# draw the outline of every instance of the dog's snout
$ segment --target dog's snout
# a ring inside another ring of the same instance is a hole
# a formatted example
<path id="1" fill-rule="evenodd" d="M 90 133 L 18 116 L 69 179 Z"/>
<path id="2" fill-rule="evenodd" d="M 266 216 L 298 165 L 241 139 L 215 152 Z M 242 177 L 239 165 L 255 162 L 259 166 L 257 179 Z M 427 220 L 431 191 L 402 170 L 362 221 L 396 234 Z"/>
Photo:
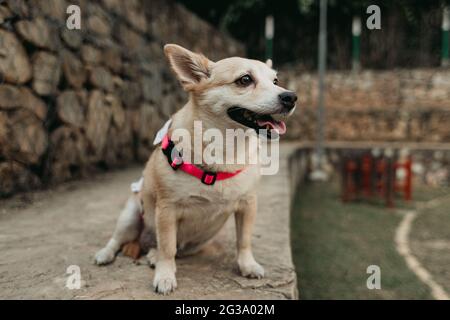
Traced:
<path id="1" fill-rule="evenodd" d="M 295 105 L 296 100 L 297 102 L 297 96 L 294 92 L 290 91 L 285 91 L 279 95 L 279 100 L 280 98 L 281 103 L 286 109 L 291 110 Z"/>

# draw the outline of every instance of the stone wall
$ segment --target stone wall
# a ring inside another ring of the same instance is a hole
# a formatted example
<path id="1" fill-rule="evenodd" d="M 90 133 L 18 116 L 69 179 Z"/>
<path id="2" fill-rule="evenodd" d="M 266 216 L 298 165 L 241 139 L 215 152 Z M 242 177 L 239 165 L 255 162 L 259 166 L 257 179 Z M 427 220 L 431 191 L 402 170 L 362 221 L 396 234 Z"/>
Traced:
<path id="1" fill-rule="evenodd" d="M 223 35 L 179 5 L 163 0 L 100 0 L 96 1 L 36 0 L 0 0 L 0 196 L 50 183 L 86 176 L 100 168 L 113 168 L 137 160 L 143 161 L 148 157 L 155 132 L 168 117 L 181 106 L 186 97 L 168 67 L 162 49 L 164 43 L 175 42 L 210 55 L 214 59 L 235 55 L 245 55 L 243 46 L 225 35 Z M 81 10 L 81 30 L 68 30 L 66 26 L 68 4 L 78 4 Z"/>
<path id="2" fill-rule="evenodd" d="M 344 72 L 328 72 L 326 80 L 326 136 L 327 140 L 366 141 L 393 141 L 450 142 L 450 70 L 436 69 L 421 69 L 417 70 L 371 71 L 364 71 L 360 73 Z M 290 138 L 306 140 L 314 140 L 316 133 L 316 113 L 318 84 L 316 74 L 305 73 L 290 67 L 281 70 L 281 78 L 290 89 L 294 90 L 299 94 L 300 106 L 288 127 L 288 133 Z"/>
<path id="3" fill-rule="evenodd" d="M 288 159 L 289 176 L 290 188 L 290 202 L 294 201 L 295 196 L 297 193 L 298 189 L 302 187 L 303 183 L 308 179 L 308 175 L 310 171 L 311 167 L 312 148 L 306 145 L 300 144 L 285 144 L 287 145 L 283 151 L 288 152 L 284 150 L 291 150 Z"/>

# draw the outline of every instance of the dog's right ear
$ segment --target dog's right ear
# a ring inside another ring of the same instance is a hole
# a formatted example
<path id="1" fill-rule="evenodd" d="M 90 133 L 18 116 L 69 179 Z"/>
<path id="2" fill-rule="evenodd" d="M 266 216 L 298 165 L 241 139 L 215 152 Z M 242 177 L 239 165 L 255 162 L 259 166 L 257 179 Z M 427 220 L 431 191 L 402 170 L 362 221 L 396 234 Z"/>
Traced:
<path id="1" fill-rule="evenodd" d="M 164 52 L 168 59 L 173 70 L 177 76 L 185 90 L 190 91 L 199 83 L 204 79 L 209 78 L 210 74 L 210 70 L 213 63 L 203 55 L 192 52 L 180 46 L 173 44 L 166 44 L 164 47 Z"/>

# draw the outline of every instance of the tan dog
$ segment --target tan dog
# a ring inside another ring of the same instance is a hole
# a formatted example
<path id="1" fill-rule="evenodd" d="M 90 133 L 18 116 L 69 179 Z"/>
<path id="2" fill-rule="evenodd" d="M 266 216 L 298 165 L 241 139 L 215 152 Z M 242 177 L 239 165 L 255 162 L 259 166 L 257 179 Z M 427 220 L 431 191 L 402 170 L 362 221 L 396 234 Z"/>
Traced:
<path id="1" fill-rule="evenodd" d="M 150 264 L 156 267 L 153 286 L 157 292 L 164 294 L 170 293 L 177 287 L 175 256 L 192 254 L 198 251 L 217 234 L 232 213 L 235 217 L 237 240 L 237 263 L 243 276 L 258 278 L 264 277 L 264 269 L 253 257 L 251 246 L 252 230 L 257 209 L 257 201 L 255 188 L 259 178 L 259 165 L 238 162 L 223 164 L 218 163 L 208 164 L 203 160 L 203 154 L 197 154 L 191 143 L 183 146 L 183 155 L 190 154 L 192 159 L 199 155 L 202 162 L 195 165 L 202 170 L 210 172 L 240 172 L 229 179 L 218 181 L 212 185 L 205 184 L 193 176 L 179 170 L 173 170 L 166 157 L 159 148 L 155 149 L 148 162 L 143 174 L 144 181 L 141 192 L 132 195 L 118 220 L 114 234 L 106 246 L 96 254 L 95 262 L 100 265 L 112 262 L 116 254 L 126 243 L 140 239 L 141 245 L 150 251 L 147 256 Z M 168 136 L 172 135 L 176 129 L 185 129 L 189 131 L 193 140 L 202 141 L 201 133 L 194 131 L 194 121 L 201 121 L 204 130 L 215 127 L 223 133 L 227 129 L 270 129 L 282 134 L 286 129 L 282 119 L 290 115 L 295 108 L 296 95 L 277 85 L 276 73 L 271 67 L 271 62 L 263 63 L 259 61 L 235 57 L 213 62 L 202 55 L 194 53 L 177 45 L 169 44 L 164 47 L 164 51 L 174 72 L 189 95 L 189 102 L 173 116 Z M 248 147 L 245 152 L 250 155 L 258 150 Z M 140 214 L 144 212 L 142 229 Z"/>

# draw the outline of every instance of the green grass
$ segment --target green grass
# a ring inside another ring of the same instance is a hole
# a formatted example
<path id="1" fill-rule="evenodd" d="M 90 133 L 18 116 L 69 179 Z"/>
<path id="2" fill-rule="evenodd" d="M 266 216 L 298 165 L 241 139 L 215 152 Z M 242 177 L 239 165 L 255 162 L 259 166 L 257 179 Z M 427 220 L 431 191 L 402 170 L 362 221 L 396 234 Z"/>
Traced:
<path id="1" fill-rule="evenodd" d="M 412 252 L 419 260 L 426 269 L 432 274 L 435 281 L 442 285 L 447 292 L 450 292 L 450 272 L 449 268 L 450 262 L 450 234 L 449 230 L 450 222 L 450 197 L 448 192 L 446 197 L 441 199 L 439 204 L 435 207 L 422 210 L 413 224 L 411 232 L 411 242 Z"/>
<path id="2" fill-rule="evenodd" d="M 414 201 L 418 202 L 422 202 L 432 200 L 438 198 L 444 197 L 450 194 L 450 188 L 448 187 L 434 187 L 422 185 L 416 185 L 413 192 L 413 197 Z"/>
<path id="3" fill-rule="evenodd" d="M 298 195 L 292 206 L 292 240 L 294 261 L 299 281 L 299 287 L 300 299 L 431 299 L 429 291 L 407 267 L 403 259 L 397 252 L 395 248 L 394 237 L 395 230 L 402 217 L 393 210 L 388 210 L 383 205 L 369 204 L 364 202 L 343 204 L 339 199 L 337 184 L 323 184 L 311 184 L 303 186 L 298 190 Z M 378 265 L 381 269 L 381 290 L 369 290 L 366 286 L 366 282 L 369 275 L 365 271 L 369 265 Z"/>

